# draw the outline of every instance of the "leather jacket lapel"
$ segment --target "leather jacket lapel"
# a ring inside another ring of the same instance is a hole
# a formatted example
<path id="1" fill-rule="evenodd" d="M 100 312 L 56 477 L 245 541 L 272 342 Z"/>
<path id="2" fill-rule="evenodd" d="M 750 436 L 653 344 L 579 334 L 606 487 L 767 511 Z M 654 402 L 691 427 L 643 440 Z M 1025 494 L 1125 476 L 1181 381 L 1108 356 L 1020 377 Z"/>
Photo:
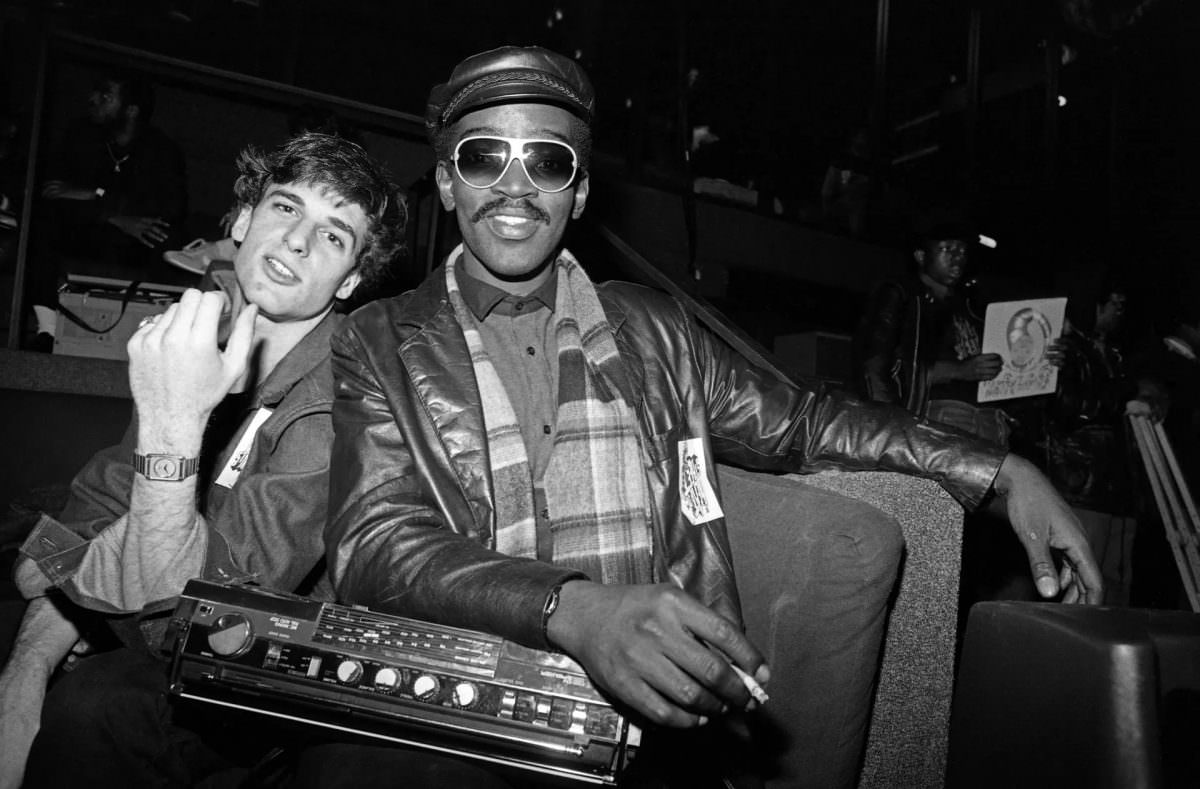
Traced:
<path id="1" fill-rule="evenodd" d="M 433 433 L 441 447 L 447 468 L 456 478 L 476 521 L 472 530 L 487 534 L 486 545 L 494 547 L 495 530 L 492 483 L 485 436 L 486 432 L 479 392 L 471 367 L 470 354 L 445 291 L 444 278 L 439 267 L 420 288 L 435 291 L 410 303 L 429 304 L 433 307 L 428 313 L 406 316 L 406 320 L 417 324 L 419 328 L 400 344 L 397 351 L 403 369 L 408 373 L 412 389 L 433 424 Z M 461 531 L 467 531 L 462 523 L 457 525 Z"/>

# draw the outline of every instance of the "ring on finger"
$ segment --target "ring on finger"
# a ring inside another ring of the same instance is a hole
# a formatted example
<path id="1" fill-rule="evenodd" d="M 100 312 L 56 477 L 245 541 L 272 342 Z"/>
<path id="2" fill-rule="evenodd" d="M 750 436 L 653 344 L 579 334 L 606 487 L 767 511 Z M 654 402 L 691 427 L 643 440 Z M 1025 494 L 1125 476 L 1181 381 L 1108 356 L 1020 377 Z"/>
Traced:
<path id="1" fill-rule="evenodd" d="M 149 325 L 154 324 L 160 316 L 159 314 L 146 316 L 140 320 L 138 327 L 139 329 L 144 328 Z"/>

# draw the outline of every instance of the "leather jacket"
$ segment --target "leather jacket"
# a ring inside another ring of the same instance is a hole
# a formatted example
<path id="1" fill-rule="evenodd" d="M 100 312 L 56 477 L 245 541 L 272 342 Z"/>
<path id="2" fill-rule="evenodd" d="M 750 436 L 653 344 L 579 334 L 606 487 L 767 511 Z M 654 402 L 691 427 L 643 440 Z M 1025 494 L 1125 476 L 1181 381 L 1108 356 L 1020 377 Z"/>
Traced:
<path id="1" fill-rule="evenodd" d="M 1063 496 L 1072 505 L 1106 513 L 1131 514 L 1135 511 L 1134 488 L 1135 461 L 1125 429 L 1124 404 L 1137 395 L 1136 382 L 1129 377 L 1124 356 L 1115 345 L 1095 342 L 1093 336 L 1069 329 L 1059 340 L 1064 359 L 1058 375 L 1058 388 L 1049 411 L 1046 427 L 1047 474 Z"/>
<path id="2" fill-rule="evenodd" d="M 328 568 L 340 599 L 495 634 L 529 645 L 547 648 L 541 629 L 543 608 L 553 587 L 579 574 L 547 563 L 501 555 L 493 550 L 495 517 L 482 411 L 467 347 L 446 294 L 444 271 L 439 269 L 414 291 L 365 306 L 353 314 L 333 340 L 335 399 L 330 514 L 326 537 Z M 675 583 L 721 614 L 740 622 L 740 609 L 723 519 L 693 527 L 680 509 L 680 441 L 696 439 L 709 483 L 717 492 L 716 461 L 783 473 L 828 468 L 897 470 L 935 479 L 969 508 L 980 503 L 1003 459 L 1003 451 L 882 404 L 862 402 L 844 393 L 800 387 L 757 368 L 692 320 L 679 303 L 662 293 L 627 283 L 598 284 L 597 292 L 640 401 L 634 404 L 641 426 L 653 523 L 656 579 Z"/>
<path id="3" fill-rule="evenodd" d="M 881 283 L 871 293 L 855 338 L 855 385 L 860 395 L 875 401 L 899 404 L 915 414 L 924 414 L 930 398 L 929 373 L 945 350 L 945 323 L 950 308 L 936 303 L 920 279 L 915 275 L 899 280 L 888 280 Z M 975 317 L 974 282 L 969 280 L 959 288 L 962 307 Z M 966 402 L 975 402 L 973 397 Z"/>
<path id="4" fill-rule="evenodd" d="M 927 381 L 932 349 L 923 352 L 926 338 L 918 329 L 921 325 L 924 300 L 920 297 L 919 282 L 885 281 L 875 288 L 870 297 L 856 338 L 855 357 L 856 384 L 860 393 L 871 400 L 902 405 L 913 413 L 922 413 L 926 404 L 928 387 Z"/>

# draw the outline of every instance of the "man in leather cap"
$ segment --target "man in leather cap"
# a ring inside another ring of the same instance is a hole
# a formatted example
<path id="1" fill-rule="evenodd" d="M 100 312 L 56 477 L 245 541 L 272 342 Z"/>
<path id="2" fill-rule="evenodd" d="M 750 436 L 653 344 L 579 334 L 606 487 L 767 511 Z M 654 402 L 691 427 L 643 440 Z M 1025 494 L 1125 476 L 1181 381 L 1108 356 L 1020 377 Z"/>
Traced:
<path id="1" fill-rule="evenodd" d="M 993 494 L 1007 509 L 1043 596 L 1094 603 L 1101 589 L 1098 573 L 1074 516 L 1032 464 L 963 433 L 919 421 L 901 409 L 785 382 L 748 362 L 703 328 L 672 297 L 628 283 L 593 284 L 562 243 L 565 226 L 583 213 L 588 196 L 594 91 L 578 63 L 542 48 L 504 47 L 468 57 L 430 94 L 425 123 L 437 157 L 436 181 L 444 207 L 455 214 L 464 243 L 415 291 L 365 306 L 333 338 L 336 397 L 330 520 L 326 535 L 330 573 L 341 599 L 398 613 L 491 632 L 534 647 L 563 651 L 581 663 L 595 683 L 657 731 L 704 728 L 754 704 L 735 666 L 761 684 L 771 682 L 770 650 L 814 651 L 796 673 L 821 675 L 851 654 L 875 654 L 901 545 L 894 539 L 861 569 L 864 577 L 884 590 L 858 608 L 874 607 L 875 625 L 840 652 L 821 652 L 821 644 L 774 642 L 769 633 L 744 633 L 716 475 L 717 461 L 770 471 L 882 468 L 934 478 L 969 508 Z M 874 665 L 861 672 L 852 697 L 837 690 L 790 717 L 784 780 L 850 786 L 860 757 Z M 838 642 L 842 623 L 834 616 L 818 625 L 819 641 Z M 778 577 L 802 572 L 780 549 Z M 672 767 L 681 771 L 705 762 L 695 750 Z M 779 696 L 790 696 L 798 677 L 778 676 Z M 1050 547 L 1065 551 L 1061 571 L 1051 561 Z M 821 616 L 800 601 L 801 616 Z"/>

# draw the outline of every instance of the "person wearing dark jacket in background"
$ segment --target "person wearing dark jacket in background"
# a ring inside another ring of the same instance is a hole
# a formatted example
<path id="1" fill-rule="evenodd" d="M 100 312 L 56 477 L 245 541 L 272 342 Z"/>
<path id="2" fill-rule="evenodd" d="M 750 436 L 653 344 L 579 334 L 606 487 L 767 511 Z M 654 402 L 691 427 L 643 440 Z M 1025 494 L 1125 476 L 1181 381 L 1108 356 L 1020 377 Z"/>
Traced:
<path id="1" fill-rule="evenodd" d="M 968 278 L 971 252 L 977 246 L 977 234 L 968 222 L 944 220 L 925 229 L 913 255 L 918 268 L 906 278 L 882 281 L 874 288 L 860 322 L 855 342 L 856 385 L 862 395 L 872 400 L 902 405 L 914 414 L 949 424 L 1005 446 L 1011 432 L 1009 418 L 1002 409 L 977 404 L 977 383 L 997 377 L 1003 365 L 1001 355 L 980 353 L 985 304 L 978 301 L 974 280 Z"/>
<path id="2" fill-rule="evenodd" d="M 88 96 L 87 117 L 69 126 L 46 164 L 46 178 L 40 188 L 47 214 L 34 220 L 43 224 L 48 239 L 72 270 L 57 272 L 106 276 L 125 279 L 159 281 L 171 273 L 158 261 L 165 243 L 178 237 L 187 209 L 187 186 L 183 153 L 175 143 L 151 122 L 155 106 L 154 88 L 143 76 L 119 70 L 99 73 Z"/>
<path id="3" fill-rule="evenodd" d="M 1091 328 L 1068 327 L 1056 345 L 1062 354 L 1057 390 L 1046 419 L 1047 474 L 1060 492 L 1076 511 L 1104 575 L 1107 605 L 1129 604 L 1133 542 L 1137 525 L 1134 477 L 1136 469 L 1125 423 L 1125 404 L 1137 394 L 1137 384 L 1131 374 L 1121 340 L 1127 320 L 1128 299 L 1124 287 L 1104 286 L 1092 302 Z"/>

